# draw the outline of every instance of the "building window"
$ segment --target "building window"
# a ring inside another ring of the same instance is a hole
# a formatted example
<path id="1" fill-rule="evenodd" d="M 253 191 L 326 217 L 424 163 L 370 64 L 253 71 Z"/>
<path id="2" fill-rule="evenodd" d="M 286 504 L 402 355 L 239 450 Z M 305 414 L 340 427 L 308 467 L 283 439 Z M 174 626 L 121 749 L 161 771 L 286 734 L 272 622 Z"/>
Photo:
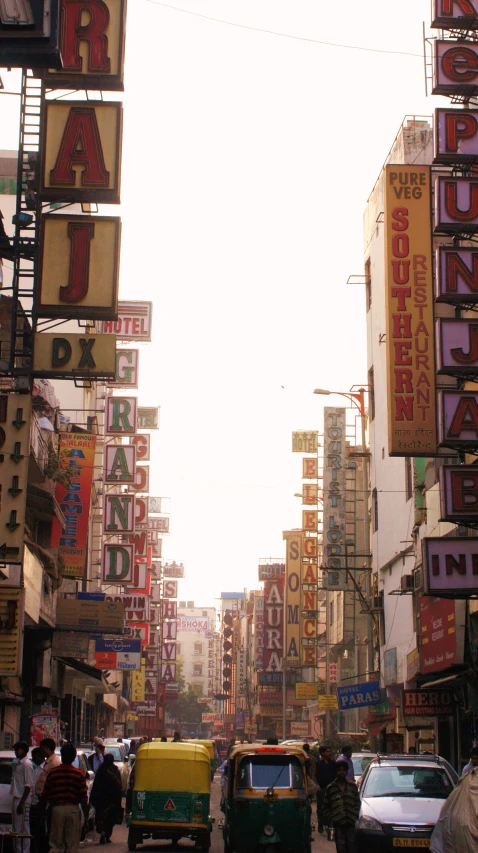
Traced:
<path id="1" fill-rule="evenodd" d="M 197 655 L 201 655 L 203 652 L 203 643 L 199 642 L 195 642 L 194 645 L 194 654 Z"/>
<path id="2" fill-rule="evenodd" d="M 193 666 L 193 677 L 198 677 L 203 675 L 203 665 L 201 664 L 195 663 Z"/>
<path id="3" fill-rule="evenodd" d="M 372 302 L 372 292 L 371 285 L 372 287 L 371 278 L 371 262 L 369 257 L 365 263 L 365 274 L 366 296 L 366 308 L 367 312 L 370 310 Z"/>
<path id="4" fill-rule="evenodd" d="M 413 490 L 413 466 L 411 457 L 405 457 L 404 461 L 405 463 L 405 483 L 406 501 L 408 501 L 412 498 Z"/>
<path id="5" fill-rule="evenodd" d="M 375 403 L 374 380 L 374 370 L 372 366 L 368 371 L 368 375 L 369 407 L 369 417 L 370 421 L 373 421 L 375 417 Z"/>
<path id="6" fill-rule="evenodd" d="M 202 613 L 202 617 L 203 617 L 207 618 L 208 614 L 206 610 L 205 612 L 203 609 Z"/>
<path id="7" fill-rule="evenodd" d="M 377 532 L 379 524 L 378 509 L 378 495 L 377 490 L 375 487 L 372 491 L 372 528 L 373 532 Z"/>

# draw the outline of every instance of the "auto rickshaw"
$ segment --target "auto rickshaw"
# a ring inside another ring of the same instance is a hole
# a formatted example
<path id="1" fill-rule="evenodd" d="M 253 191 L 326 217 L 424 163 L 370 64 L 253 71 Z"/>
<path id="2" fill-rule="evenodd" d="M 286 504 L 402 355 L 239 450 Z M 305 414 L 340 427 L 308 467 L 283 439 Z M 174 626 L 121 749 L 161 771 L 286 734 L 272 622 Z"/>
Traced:
<path id="1" fill-rule="evenodd" d="M 307 786 L 306 762 L 307 756 L 301 748 L 296 746 L 240 745 L 231 751 L 226 770 L 227 776 L 225 787 L 223 832 L 224 842 L 224 853 L 311 853 L 311 807 Z"/>
<path id="2" fill-rule="evenodd" d="M 138 749 L 130 783 L 131 793 L 131 811 L 127 818 L 129 828 L 128 849 L 132 851 L 147 838 L 160 839 L 170 839 L 174 845 L 182 838 L 190 838 L 196 842 L 196 848 L 202 851 L 209 851 L 211 842 L 212 820 L 209 813 L 210 803 L 210 760 L 206 747 L 198 744 L 153 742 L 144 744 Z"/>
<path id="3" fill-rule="evenodd" d="M 208 751 L 209 756 L 210 760 L 211 774 L 211 781 L 213 781 L 215 772 L 217 768 L 218 764 L 215 745 L 213 740 L 199 739 L 189 739 L 185 742 L 190 743 L 194 743 L 204 745 Z"/>

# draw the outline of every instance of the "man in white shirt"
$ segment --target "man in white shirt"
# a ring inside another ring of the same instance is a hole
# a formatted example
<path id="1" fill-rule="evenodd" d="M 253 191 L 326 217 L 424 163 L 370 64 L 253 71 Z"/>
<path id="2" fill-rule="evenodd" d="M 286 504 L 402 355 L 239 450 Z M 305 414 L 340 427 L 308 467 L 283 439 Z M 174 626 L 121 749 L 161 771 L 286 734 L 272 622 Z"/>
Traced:
<path id="1" fill-rule="evenodd" d="M 15 758 L 13 762 L 11 787 L 12 801 L 12 832 L 30 833 L 29 818 L 31 799 L 31 793 L 33 785 L 33 767 L 28 755 L 29 747 L 26 742 L 21 741 L 14 745 Z M 23 853 L 30 853 L 30 839 L 25 837 L 22 841 L 16 840 L 14 849 Z"/>

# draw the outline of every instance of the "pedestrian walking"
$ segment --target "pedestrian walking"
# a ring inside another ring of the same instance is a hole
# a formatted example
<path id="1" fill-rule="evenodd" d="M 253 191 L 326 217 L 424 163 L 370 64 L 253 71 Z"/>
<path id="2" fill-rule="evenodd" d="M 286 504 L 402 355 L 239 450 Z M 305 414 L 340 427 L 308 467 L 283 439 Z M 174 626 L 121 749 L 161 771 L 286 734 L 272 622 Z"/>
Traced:
<path id="1" fill-rule="evenodd" d="M 43 769 L 44 757 L 43 751 L 40 747 L 36 747 L 31 751 L 32 774 L 32 787 L 30 811 L 30 833 L 33 837 L 32 846 L 35 853 L 45 853 L 45 842 L 46 838 L 45 827 L 45 822 L 42 817 L 39 802 L 39 798 L 36 792 L 36 784 Z"/>
<path id="2" fill-rule="evenodd" d="M 60 756 L 55 752 L 56 748 L 56 744 L 54 738 L 45 738 L 40 741 L 39 746 L 43 753 L 45 760 L 35 785 L 35 792 L 38 798 L 40 798 L 43 791 L 46 780 L 49 773 L 53 768 L 59 766 L 61 762 Z"/>
<path id="3" fill-rule="evenodd" d="M 87 761 L 89 767 L 96 775 L 96 773 L 102 764 L 104 760 L 105 747 L 104 743 L 100 739 L 96 739 L 94 746 L 94 752 L 88 756 Z"/>
<path id="4" fill-rule="evenodd" d="M 333 826 L 335 833 L 336 853 L 356 853 L 355 830 L 355 823 L 358 818 L 360 809 L 360 798 L 357 786 L 354 781 L 347 779 L 348 764 L 346 760 L 338 759 L 336 763 L 336 779 L 328 785 L 325 794 L 323 808 L 324 819 L 328 826 Z"/>
<path id="5" fill-rule="evenodd" d="M 353 763 L 352 758 L 352 745 L 347 745 L 343 747 L 342 754 L 338 757 L 337 761 L 345 761 L 348 767 L 347 774 L 346 778 L 350 781 L 355 781 L 355 775 Z"/>
<path id="6" fill-rule="evenodd" d="M 317 808 L 318 832 L 323 834 L 324 826 L 323 805 L 327 786 L 335 780 L 336 772 L 336 763 L 332 757 L 332 752 L 330 747 L 324 745 L 319 748 L 319 759 L 316 763 L 316 779 L 318 787 L 317 796 Z"/>
<path id="7" fill-rule="evenodd" d="M 463 769 L 462 776 L 463 776 L 470 770 L 478 767 L 478 747 L 473 747 L 470 752 L 470 759 Z"/>
<path id="8" fill-rule="evenodd" d="M 81 827 L 79 805 L 82 809 L 86 821 L 88 814 L 87 792 L 85 776 L 81 770 L 72 766 L 77 754 L 73 744 L 67 743 L 61 747 L 61 764 L 51 770 L 48 774 L 40 800 L 40 806 L 43 813 L 48 803 L 53 811 L 49 836 L 50 853 L 77 853 L 79 847 Z"/>
<path id="9" fill-rule="evenodd" d="M 12 763 L 12 778 L 11 783 L 12 805 L 12 832 L 17 833 L 25 833 L 30 834 L 29 816 L 33 783 L 33 770 L 31 761 L 28 757 L 29 747 L 26 742 L 21 741 L 14 744 L 15 758 Z M 14 850 L 23 853 L 30 853 L 30 838 L 25 838 L 20 842 L 15 838 Z"/>
<path id="10" fill-rule="evenodd" d="M 95 821 L 96 829 L 100 834 L 100 844 L 110 843 L 114 824 L 122 824 L 123 816 L 121 803 L 122 791 L 122 785 L 120 772 L 114 763 L 113 754 L 107 753 L 95 776 L 90 796 L 90 803 L 95 809 L 96 817 Z"/>

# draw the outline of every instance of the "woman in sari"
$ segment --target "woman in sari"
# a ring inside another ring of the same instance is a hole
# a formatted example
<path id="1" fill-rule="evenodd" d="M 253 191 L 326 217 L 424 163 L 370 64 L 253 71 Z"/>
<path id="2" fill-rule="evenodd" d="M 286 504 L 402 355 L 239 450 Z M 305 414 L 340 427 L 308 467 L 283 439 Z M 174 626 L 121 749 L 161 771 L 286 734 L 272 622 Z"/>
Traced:
<path id="1" fill-rule="evenodd" d="M 96 816 L 95 821 L 96 829 L 100 834 L 100 844 L 110 843 L 114 825 L 122 822 L 122 809 L 121 805 L 122 789 L 121 775 L 114 763 L 114 756 L 110 753 L 106 753 L 103 762 L 96 773 L 90 796 L 90 803 L 95 809 Z"/>

